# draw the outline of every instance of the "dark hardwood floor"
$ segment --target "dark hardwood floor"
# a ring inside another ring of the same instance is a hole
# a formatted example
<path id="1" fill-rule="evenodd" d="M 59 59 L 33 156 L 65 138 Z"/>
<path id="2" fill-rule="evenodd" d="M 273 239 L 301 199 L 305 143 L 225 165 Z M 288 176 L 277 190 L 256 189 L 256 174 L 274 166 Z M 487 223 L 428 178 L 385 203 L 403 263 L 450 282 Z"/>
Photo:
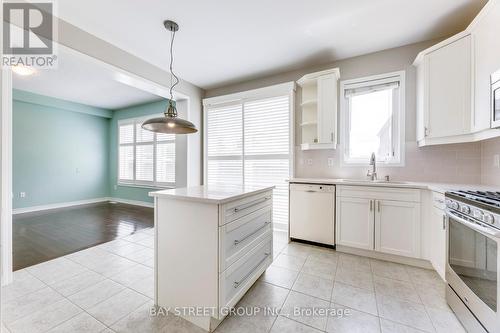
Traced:
<path id="1" fill-rule="evenodd" d="M 13 215 L 13 269 L 17 270 L 59 257 L 121 237 L 126 236 L 142 229 L 153 227 L 153 208 L 142 207 L 116 203 L 100 203 L 95 204 L 37 212 Z"/>

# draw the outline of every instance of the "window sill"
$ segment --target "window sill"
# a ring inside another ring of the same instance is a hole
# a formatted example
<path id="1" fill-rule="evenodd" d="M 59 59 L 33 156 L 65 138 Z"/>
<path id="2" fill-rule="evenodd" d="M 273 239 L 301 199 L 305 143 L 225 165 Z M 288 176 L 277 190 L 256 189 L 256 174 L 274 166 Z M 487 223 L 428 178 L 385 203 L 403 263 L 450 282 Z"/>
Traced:
<path id="1" fill-rule="evenodd" d="M 141 188 L 160 190 L 171 189 L 173 189 L 176 187 L 174 186 L 163 186 L 145 185 L 135 184 L 121 183 L 117 183 L 116 186 L 121 187 Z"/>

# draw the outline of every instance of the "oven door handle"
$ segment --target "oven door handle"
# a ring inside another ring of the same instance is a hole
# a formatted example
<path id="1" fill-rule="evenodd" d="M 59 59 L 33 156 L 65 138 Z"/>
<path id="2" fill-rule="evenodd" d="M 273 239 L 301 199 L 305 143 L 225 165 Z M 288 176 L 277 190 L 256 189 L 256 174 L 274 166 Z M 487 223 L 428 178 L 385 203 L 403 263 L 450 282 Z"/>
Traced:
<path id="1" fill-rule="evenodd" d="M 452 218 L 458 222 L 476 231 L 489 235 L 493 237 L 500 238 L 500 231 L 493 230 L 492 228 L 487 227 L 480 224 L 471 222 L 464 219 L 454 214 L 449 211 L 446 212 L 449 218 Z"/>

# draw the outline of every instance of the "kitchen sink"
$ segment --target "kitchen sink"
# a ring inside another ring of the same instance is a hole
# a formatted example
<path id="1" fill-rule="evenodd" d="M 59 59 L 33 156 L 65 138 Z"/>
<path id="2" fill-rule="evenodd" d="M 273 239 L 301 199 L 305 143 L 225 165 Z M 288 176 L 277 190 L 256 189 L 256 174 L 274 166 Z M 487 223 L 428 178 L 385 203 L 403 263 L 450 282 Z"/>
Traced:
<path id="1" fill-rule="evenodd" d="M 373 183 L 380 184 L 406 184 L 406 182 L 396 181 L 378 180 L 358 179 L 339 179 L 339 181 L 347 183 L 358 183 L 375 184 Z"/>

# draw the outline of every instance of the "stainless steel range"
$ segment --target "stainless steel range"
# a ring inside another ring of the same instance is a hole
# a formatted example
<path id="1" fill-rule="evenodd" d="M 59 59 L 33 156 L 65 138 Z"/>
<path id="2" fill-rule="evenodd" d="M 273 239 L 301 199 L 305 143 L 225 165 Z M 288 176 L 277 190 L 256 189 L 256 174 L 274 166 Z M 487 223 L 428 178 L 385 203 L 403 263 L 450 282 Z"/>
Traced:
<path id="1" fill-rule="evenodd" d="M 500 332 L 500 276 L 498 268 L 500 264 L 500 257 L 498 251 L 500 247 L 500 192 L 466 191 L 446 192 L 447 238 L 447 258 L 446 277 L 448 284 L 446 295 L 448 303 L 464 326 L 470 332 Z"/>

